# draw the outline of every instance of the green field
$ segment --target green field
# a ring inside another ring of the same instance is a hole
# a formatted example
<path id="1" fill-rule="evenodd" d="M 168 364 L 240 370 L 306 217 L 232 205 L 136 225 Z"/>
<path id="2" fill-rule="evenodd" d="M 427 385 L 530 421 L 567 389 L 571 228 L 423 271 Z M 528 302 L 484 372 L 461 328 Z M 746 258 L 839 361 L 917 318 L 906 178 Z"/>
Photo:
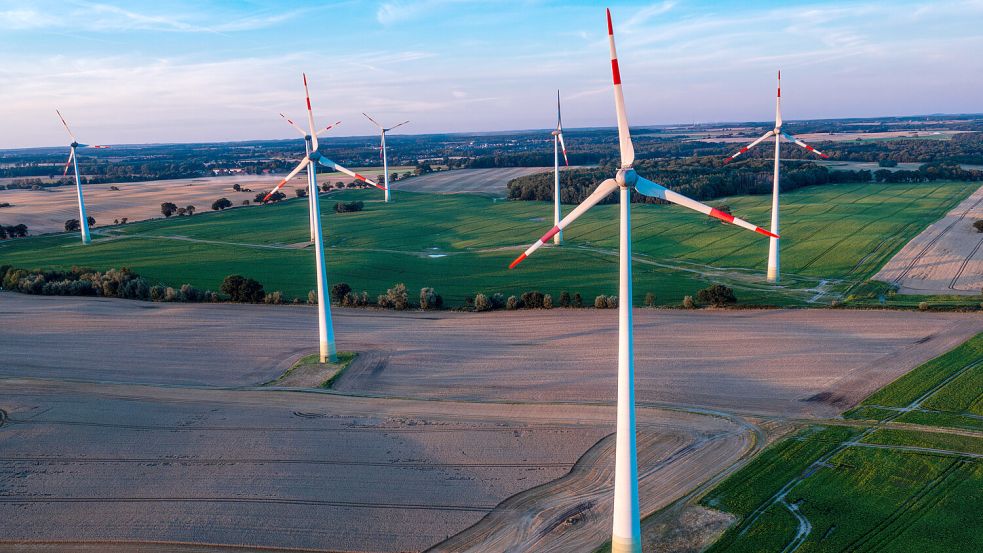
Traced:
<path id="1" fill-rule="evenodd" d="M 889 420 L 935 426 L 947 426 L 983 430 L 983 334 L 979 334 L 965 343 L 941 356 L 925 363 L 864 400 L 858 407 L 847 412 L 845 416 L 852 419 Z"/>
<path id="2" fill-rule="evenodd" d="M 765 449 L 759 456 L 705 495 L 700 504 L 736 515 L 738 521 L 709 548 L 710 552 L 787 552 L 878 551 L 922 553 L 983 550 L 983 434 L 928 428 L 917 430 L 884 427 L 882 421 L 867 428 L 832 426 L 808 428 Z M 977 405 L 982 390 L 977 374 L 964 369 L 983 360 L 983 333 L 946 354 L 923 365 L 874 394 L 851 414 L 884 414 L 885 421 L 903 421 L 911 413 L 871 406 L 910 406 L 919 401 L 940 408 L 960 408 Z M 948 423 L 950 419 L 930 419 L 922 424 Z"/>
<path id="3" fill-rule="evenodd" d="M 551 226 L 551 204 L 540 202 L 503 202 L 475 196 L 398 193 L 394 204 L 384 204 L 373 191 L 351 190 L 321 197 L 330 282 L 343 281 L 374 296 L 398 281 L 413 290 L 432 285 L 454 307 L 476 292 L 512 294 L 537 289 L 546 293 L 579 292 L 589 301 L 597 294 L 617 294 L 617 205 L 598 206 L 567 229 L 565 248 L 545 248 L 514 271 L 506 270 L 510 260 Z M 779 305 L 828 304 L 871 276 L 902 245 L 976 189 L 973 183 L 946 183 L 894 185 L 850 184 L 806 188 L 783 196 L 783 283 L 777 288 L 763 282 L 768 242 L 759 235 L 719 223 L 676 206 L 640 205 L 633 208 L 635 303 L 652 291 L 661 305 L 674 305 L 712 282 L 732 284 L 741 303 Z M 0 244 L 0 263 L 30 268 L 66 268 L 77 265 L 99 269 L 126 266 L 154 281 L 174 286 L 186 283 L 215 290 L 227 274 L 238 273 L 260 280 L 268 290 L 282 290 L 287 297 L 305 297 L 313 285 L 313 249 L 303 247 L 308 237 L 305 200 L 291 200 L 276 205 L 260 206 L 96 229 L 96 239 L 89 247 L 80 246 L 77 236 L 63 234 L 8 241 Z M 743 196 L 716 201 L 731 205 L 735 214 L 765 226 L 770 217 L 768 196 Z M 338 215 L 331 209 L 336 200 L 364 199 L 365 211 Z"/>

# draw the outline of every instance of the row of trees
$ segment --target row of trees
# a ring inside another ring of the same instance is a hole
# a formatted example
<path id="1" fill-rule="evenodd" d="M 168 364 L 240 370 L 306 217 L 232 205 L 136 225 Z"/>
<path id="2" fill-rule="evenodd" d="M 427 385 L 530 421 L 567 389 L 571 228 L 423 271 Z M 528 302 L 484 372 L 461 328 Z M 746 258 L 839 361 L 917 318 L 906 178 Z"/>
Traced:
<path id="1" fill-rule="evenodd" d="M 68 271 L 56 270 L 27 270 L 9 266 L 0 266 L 3 289 L 29 294 L 41 295 L 92 296 L 166 302 L 214 302 L 220 299 L 216 293 L 186 284 L 177 289 L 160 284 L 152 285 L 144 278 L 126 268 L 108 270 L 104 272 L 78 267 L 74 267 Z"/>
<path id="2" fill-rule="evenodd" d="M 22 238 L 27 236 L 29 231 L 28 226 L 24 224 L 18 224 L 14 225 L 0 225 L 0 240 L 3 240 L 15 238 Z"/>
<path id="3" fill-rule="evenodd" d="M 188 205 L 184 207 L 179 207 L 175 204 L 171 202 L 165 202 L 161 204 L 160 210 L 164 217 L 168 218 L 175 214 L 178 216 L 191 216 L 195 213 L 196 209 L 194 205 Z"/>

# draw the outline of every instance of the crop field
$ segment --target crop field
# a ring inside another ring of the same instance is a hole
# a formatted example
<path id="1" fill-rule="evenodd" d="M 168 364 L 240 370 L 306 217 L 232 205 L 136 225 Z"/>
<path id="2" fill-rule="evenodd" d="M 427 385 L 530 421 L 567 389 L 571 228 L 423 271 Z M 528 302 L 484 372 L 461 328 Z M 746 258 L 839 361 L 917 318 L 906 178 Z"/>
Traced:
<path id="1" fill-rule="evenodd" d="M 934 399 L 936 408 L 967 405 L 967 397 L 979 398 L 980 376 L 964 368 L 982 364 L 983 335 L 976 335 L 961 346 L 925 364 L 871 396 L 862 407 L 846 415 L 884 413 L 886 418 L 868 427 L 812 426 L 766 449 L 756 458 L 702 498 L 701 505 L 738 516 L 738 521 L 708 550 L 712 552 L 777 551 L 789 552 L 850 551 L 935 552 L 982 550 L 983 538 L 980 527 L 983 506 L 983 432 L 937 428 L 930 425 L 948 425 L 950 419 L 926 417 L 908 420 L 908 415 Z M 892 426 L 895 421 L 922 424 L 917 430 Z"/>
<path id="2" fill-rule="evenodd" d="M 552 225 L 551 206 L 545 202 L 505 202 L 477 196 L 398 193 L 397 202 L 385 205 L 374 191 L 351 190 L 322 197 L 330 282 L 345 282 L 374 296 L 399 281 L 413 290 L 433 285 L 450 306 L 459 305 L 476 292 L 514 294 L 536 289 L 545 293 L 580 292 L 589 304 L 596 294 L 617 294 L 617 205 L 598 206 L 565 231 L 566 246 L 545 248 L 513 272 L 506 269 L 511 260 Z M 674 206 L 638 205 L 633 208 L 635 304 L 651 291 L 660 305 L 676 305 L 710 283 L 721 282 L 734 286 L 741 304 L 822 305 L 844 297 L 922 229 L 964 199 L 975 188 L 972 184 L 943 182 L 927 184 L 858 184 L 812 187 L 783 195 L 783 283 L 777 287 L 763 281 L 768 245 L 764 238 Z M 63 234 L 0 242 L 0 263 L 28 267 L 128 267 L 154 281 L 176 286 L 185 283 L 215 290 L 226 275 L 237 273 L 258 279 L 269 290 L 281 290 L 288 297 L 306 297 L 314 282 L 312 252 L 308 246 L 306 201 L 294 199 L 284 203 L 97 229 L 92 245 L 83 247 L 75 235 Z M 761 225 L 769 220 L 769 197 L 744 195 L 712 203 L 732 205 L 734 213 Z M 364 212 L 334 214 L 333 203 L 342 200 L 364 200 Z"/>
<path id="3" fill-rule="evenodd" d="M 846 413 L 847 418 L 879 420 L 891 420 L 937 426 L 947 426 L 983 430 L 983 333 L 942 356 L 927 362 L 866 399 L 856 408 Z"/>

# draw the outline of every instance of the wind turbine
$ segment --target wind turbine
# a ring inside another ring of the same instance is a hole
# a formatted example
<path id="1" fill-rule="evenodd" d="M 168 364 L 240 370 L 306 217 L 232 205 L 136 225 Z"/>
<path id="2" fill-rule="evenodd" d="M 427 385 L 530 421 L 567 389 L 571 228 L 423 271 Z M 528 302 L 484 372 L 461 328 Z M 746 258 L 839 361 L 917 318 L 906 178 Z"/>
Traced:
<path id="1" fill-rule="evenodd" d="M 560 192 L 560 180 L 559 155 L 561 151 L 564 159 L 565 165 L 569 166 L 565 145 L 563 139 L 563 132 L 561 119 L 560 100 L 559 89 L 557 92 L 557 127 L 552 133 L 554 145 L 554 225 L 557 225 L 561 219 Z M 559 231 L 553 238 L 555 244 L 559 245 L 562 241 L 562 231 Z"/>
<path id="2" fill-rule="evenodd" d="M 384 180 L 385 202 L 390 202 L 390 190 L 388 164 L 386 146 L 386 133 L 405 124 L 409 123 L 409 121 L 404 121 L 392 127 L 385 128 L 364 112 L 362 114 L 376 126 L 379 128 L 381 136 L 381 153 L 383 161 L 384 173 Z"/>
<path id="3" fill-rule="evenodd" d="M 305 131 L 282 113 L 279 113 L 281 117 L 304 137 L 305 141 L 305 155 L 309 155 L 311 151 L 312 139 L 312 135 Z M 310 232 L 310 241 L 315 242 L 315 228 L 314 220 L 316 216 L 315 203 L 313 199 L 309 199 L 309 206 Z M 318 186 L 316 182 L 315 174 L 312 166 L 308 166 L 308 175 L 309 195 L 318 193 Z M 320 130 L 316 134 L 321 135 L 342 122 L 338 121 Z"/>
<path id="4" fill-rule="evenodd" d="M 361 175 L 341 166 L 320 154 L 311 106 L 306 73 L 303 77 L 310 133 L 305 133 L 311 140 L 310 150 L 296 167 L 263 198 L 264 202 L 306 167 L 310 167 L 312 176 L 308 183 L 312 188 L 310 196 L 313 219 L 316 262 L 320 359 L 322 363 L 328 360 L 336 363 L 337 355 L 333 328 L 330 312 L 330 299 L 327 294 L 328 290 L 318 197 L 316 189 L 316 176 L 315 165 L 319 163 L 335 171 L 339 171 L 381 189 L 377 183 Z"/>
<path id="5" fill-rule="evenodd" d="M 771 232 L 777 235 L 779 231 L 779 207 L 780 145 L 782 137 L 824 158 L 828 158 L 829 156 L 817 150 L 803 141 L 787 133 L 782 130 L 781 101 L 781 75 L 779 70 L 776 103 L 776 111 L 775 128 L 769 131 L 759 138 L 726 159 L 724 163 L 728 163 L 770 137 L 775 136 L 775 145 L 772 206 L 771 213 Z M 776 235 L 770 239 L 767 272 L 767 281 L 772 282 L 779 282 L 779 239 Z"/>
<path id="6" fill-rule="evenodd" d="M 89 147 L 99 149 L 109 148 L 109 146 L 99 145 L 88 145 L 79 143 L 76 137 L 67 124 L 60 111 L 55 109 L 62 123 L 72 140 L 70 144 L 70 154 L 63 170 L 63 176 L 67 175 L 69 165 L 73 165 L 77 190 L 77 196 L 80 214 L 80 231 L 83 244 L 89 244 L 91 240 L 88 222 L 88 218 L 85 206 L 77 160 L 76 152 L 77 148 L 82 148 Z"/>
<path id="7" fill-rule="evenodd" d="M 610 11 L 607 10 L 607 19 L 615 103 L 618 125 L 621 166 L 614 177 L 603 181 L 589 197 L 511 263 L 510 268 L 514 268 L 551 238 L 615 190 L 620 190 L 620 266 L 618 384 L 616 446 L 612 548 L 613 553 L 641 553 L 640 518 L 635 430 L 634 369 L 632 320 L 632 298 L 630 196 L 632 187 L 640 193 L 680 205 L 767 236 L 775 235 L 748 222 L 674 192 L 640 176 L 633 170 L 634 154 L 625 107 Z"/>

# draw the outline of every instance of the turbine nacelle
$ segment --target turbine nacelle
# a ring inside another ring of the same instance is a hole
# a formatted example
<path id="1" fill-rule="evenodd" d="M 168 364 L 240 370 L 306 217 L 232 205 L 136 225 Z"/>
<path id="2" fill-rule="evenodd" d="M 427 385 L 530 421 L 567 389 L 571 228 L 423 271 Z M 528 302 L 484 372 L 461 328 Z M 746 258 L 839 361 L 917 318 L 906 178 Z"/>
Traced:
<path id="1" fill-rule="evenodd" d="M 638 175 L 632 167 L 619 169 L 615 177 L 615 180 L 621 188 L 634 187 L 639 179 Z"/>

